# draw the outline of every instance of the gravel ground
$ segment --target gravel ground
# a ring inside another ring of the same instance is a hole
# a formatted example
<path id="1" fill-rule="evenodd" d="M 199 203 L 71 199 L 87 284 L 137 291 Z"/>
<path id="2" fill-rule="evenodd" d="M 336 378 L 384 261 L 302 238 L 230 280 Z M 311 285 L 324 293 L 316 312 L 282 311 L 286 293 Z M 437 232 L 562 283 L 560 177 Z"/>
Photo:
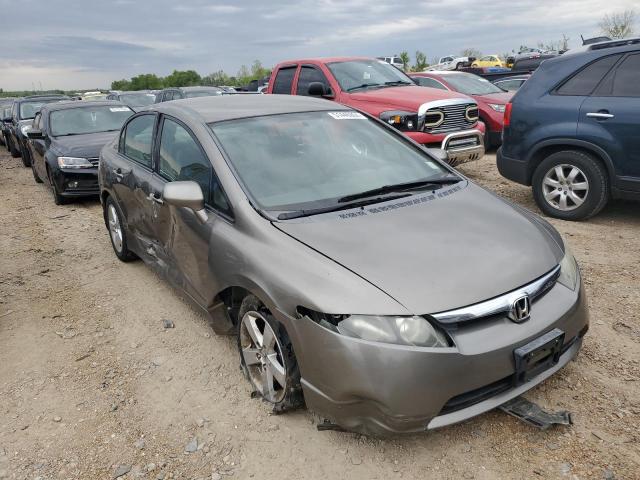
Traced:
<path id="1" fill-rule="evenodd" d="M 0 448 L 0 479 L 109 479 L 113 478 L 258 479 L 394 478 L 497 479 L 563 478 L 640 479 L 640 245 L 638 203 L 615 203 L 587 223 L 553 222 L 570 244 L 582 267 L 591 307 L 591 328 L 577 361 L 526 395 L 546 408 L 571 410 L 575 425 L 541 432 L 497 410 L 459 425 L 427 433 L 381 440 L 348 433 L 316 431 L 314 414 L 304 410 L 273 417 L 265 404 L 250 397 L 250 388 L 242 376 L 234 339 L 215 336 L 206 323 L 176 292 L 141 263 L 121 264 L 112 252 L 97 200 L 88 200 L 56 207 L 46 186 L 35 183 L 30 172 L 4 152 L 0 153 Z M 462 169 L 478 183 L 534 211 L 529 189 L 505 181 L 497 173 L 493 154 Z M 173 320 L 175 328 L 164 329 L 163 319 Z"/>

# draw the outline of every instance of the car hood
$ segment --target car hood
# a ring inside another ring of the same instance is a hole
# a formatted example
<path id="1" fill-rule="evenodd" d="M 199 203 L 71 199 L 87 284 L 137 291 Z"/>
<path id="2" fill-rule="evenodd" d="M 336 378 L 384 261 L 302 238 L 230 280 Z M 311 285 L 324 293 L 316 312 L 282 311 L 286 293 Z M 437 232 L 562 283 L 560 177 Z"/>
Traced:
<path id="1" fill-rule="evenodd" d="M 99 157 L 100 150 L 108 143 L 118 135 L 119 131 L 113 132 L 101 132 L 89 134 L 53 137 L 51 147 L 55 149 L 59 155 L 89 158 L 94 158 Z"/>
<path id="2" fill-rule="evenodd" d="M 465 99 L 472 102 L 474 100 L 460 93 L 434 88 L 410 85 L 402 87 L 391 87 L 375 89 L 349 94 L 351 99 L 358 101 L 365 102 L 379 103 L 386 105 L 393 105 L 399 108 L 405 108 L 417 112 L 419 108 L 422 104 L 434 101 L 456 98 Z"/>
<path id="3" fill-rule="evenodd" d="M 510 101 L 514 94 L 513 92 L 499 92 L 501 93 L 496 93 L 484 95 L 475 95 L 472 97 L 478 101 L 495 104 L 506 104 Z"/>
<path id="4" fill-rule="evenodd" d="M 292 221 L 273 223 L 277 228 L 343 266 L 384 291 L 415 314 L 436 313 L 469 305 L 492 298 L 526 284 L 548 272 L 560 262 L 564 252 L 559 237 L 529 212 L 518 209 L 478 186 L 465 182 L 451 187 L 406 198 L 368 206 L 361 210 L 339 212 Z M 330 312 L 348 314 L 357 312 Z"/>

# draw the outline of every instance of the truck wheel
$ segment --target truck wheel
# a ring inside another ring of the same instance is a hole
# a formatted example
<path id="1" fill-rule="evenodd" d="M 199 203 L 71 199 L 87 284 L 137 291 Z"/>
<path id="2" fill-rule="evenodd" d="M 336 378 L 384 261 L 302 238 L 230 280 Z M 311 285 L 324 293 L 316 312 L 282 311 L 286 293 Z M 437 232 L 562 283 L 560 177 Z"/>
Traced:
<path id="1" fill-rule="evenodd" d="M 608 177 L 605 167 L 591 155 L 582 151 L 568 150 L 555 153 L 544 159 L 534 172 L 532 184 L 534 198 L 539 208 L 547 215 L 566 220 L 581 220 L 589 218 L 600 212 L 608 202 L 609 196 L 609 188 Z"/>
<path id="2" fill-rule="evenodd" d="M 261 396 L 265 401 L 272 404 L 274 412 L 279 413 L 300 407 L 304 404 L 300 382 L 300 372 L 291 342 L 284 328 L 271 314 L 261 301 L 253 295 L 248 295 L 243 299 L 238 316 L 238 346 L 241 362 L 241 368 L 257 394 Z"/>

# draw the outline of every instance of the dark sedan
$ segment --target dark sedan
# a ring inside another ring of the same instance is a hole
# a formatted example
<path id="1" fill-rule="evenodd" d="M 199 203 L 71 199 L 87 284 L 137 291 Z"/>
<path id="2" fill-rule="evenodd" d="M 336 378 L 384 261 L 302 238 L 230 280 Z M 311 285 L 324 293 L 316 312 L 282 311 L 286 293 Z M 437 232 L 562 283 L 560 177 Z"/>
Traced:
<path id="1" fill-rule="evenodd" d="M 9 136 L 9 122 L 5 122 L 4 119 L 11 116 L 12 103 L 8 103 L 3 105 L 0 104 L 0 144 L 4 145 L 9 151 L 8 134 Z"/>
<path id="2" fill-rule="evenodd" d="M 223 89 L 216 87 L 206 87 L 194 86 L 192 87 L 175 87 L 167 88 L 157 93 L 155 103 L 160 103 L 168 101 L 189 98 L 224 95 L 225 91 Z"/>
<path id="3" fill-rule="evenodd" d="M 129 91 L 131 92 L 112 93 L 107 96 L 107 100 L 114 100 L 122 102 L 131 108 L 134 112 L 138 112 L 139 110 L 155 103 L 156 98 L 156 94 L 149 91 Z"/>
<path id="4" fill-rule="evenodd" d="M 123 124 L 134 112 L 127 106 L 119 102 L 111 101 L 87 101 L 83 102 L 62 102 L 45 106 L 36 115 L 31 128 L 27 130 L 34 179 L 41 184 L 45 179 L 50 186 L 56 204 L 63 204 L 68 197 L 89 196 L 99 194 L 97 172 L 99 153 L 103 146 L 115 138 Z"/>

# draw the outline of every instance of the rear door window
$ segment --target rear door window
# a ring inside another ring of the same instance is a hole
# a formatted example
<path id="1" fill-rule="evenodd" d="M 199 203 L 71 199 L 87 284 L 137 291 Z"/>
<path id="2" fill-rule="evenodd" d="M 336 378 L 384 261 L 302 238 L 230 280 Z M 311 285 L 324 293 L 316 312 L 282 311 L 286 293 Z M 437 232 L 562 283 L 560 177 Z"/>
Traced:
<path id="1" fill-rule="evenodd" d="M 297 66 L 291 66 L 285 67 L 279 69 L 275 78 L 272 93 L 277 94 L 291 94 L 291 91 L 293 80 Z"/>
<path id="2" fill-rule="evenodd" d="M 606 79 L 598 89 L 595 95 L 602 96 L 629 97 L 640 97 L 640 54 L 630 55 L 613 71 L 608 75 Z"/>
<path id="3" fill-rule="evenodd" d="M 314 67 L 310 66 L 302 66 L 298 80 L 296 93 L 297 95 L 308 96 L 308 89 L 310 84 L 314 82 L 318 82 L 323 84 L 327 92 L 329 88 L 329 84 L 324 74 L 318 69 Z"/>
<path id="4" fill-rule="evenodd" d="M 560 95 L 585 96 L 590 95 L 622 55 L 618 54 L 601 58 L 591 63 L 574 75 L 556 90 L 556 93 Z"/>

